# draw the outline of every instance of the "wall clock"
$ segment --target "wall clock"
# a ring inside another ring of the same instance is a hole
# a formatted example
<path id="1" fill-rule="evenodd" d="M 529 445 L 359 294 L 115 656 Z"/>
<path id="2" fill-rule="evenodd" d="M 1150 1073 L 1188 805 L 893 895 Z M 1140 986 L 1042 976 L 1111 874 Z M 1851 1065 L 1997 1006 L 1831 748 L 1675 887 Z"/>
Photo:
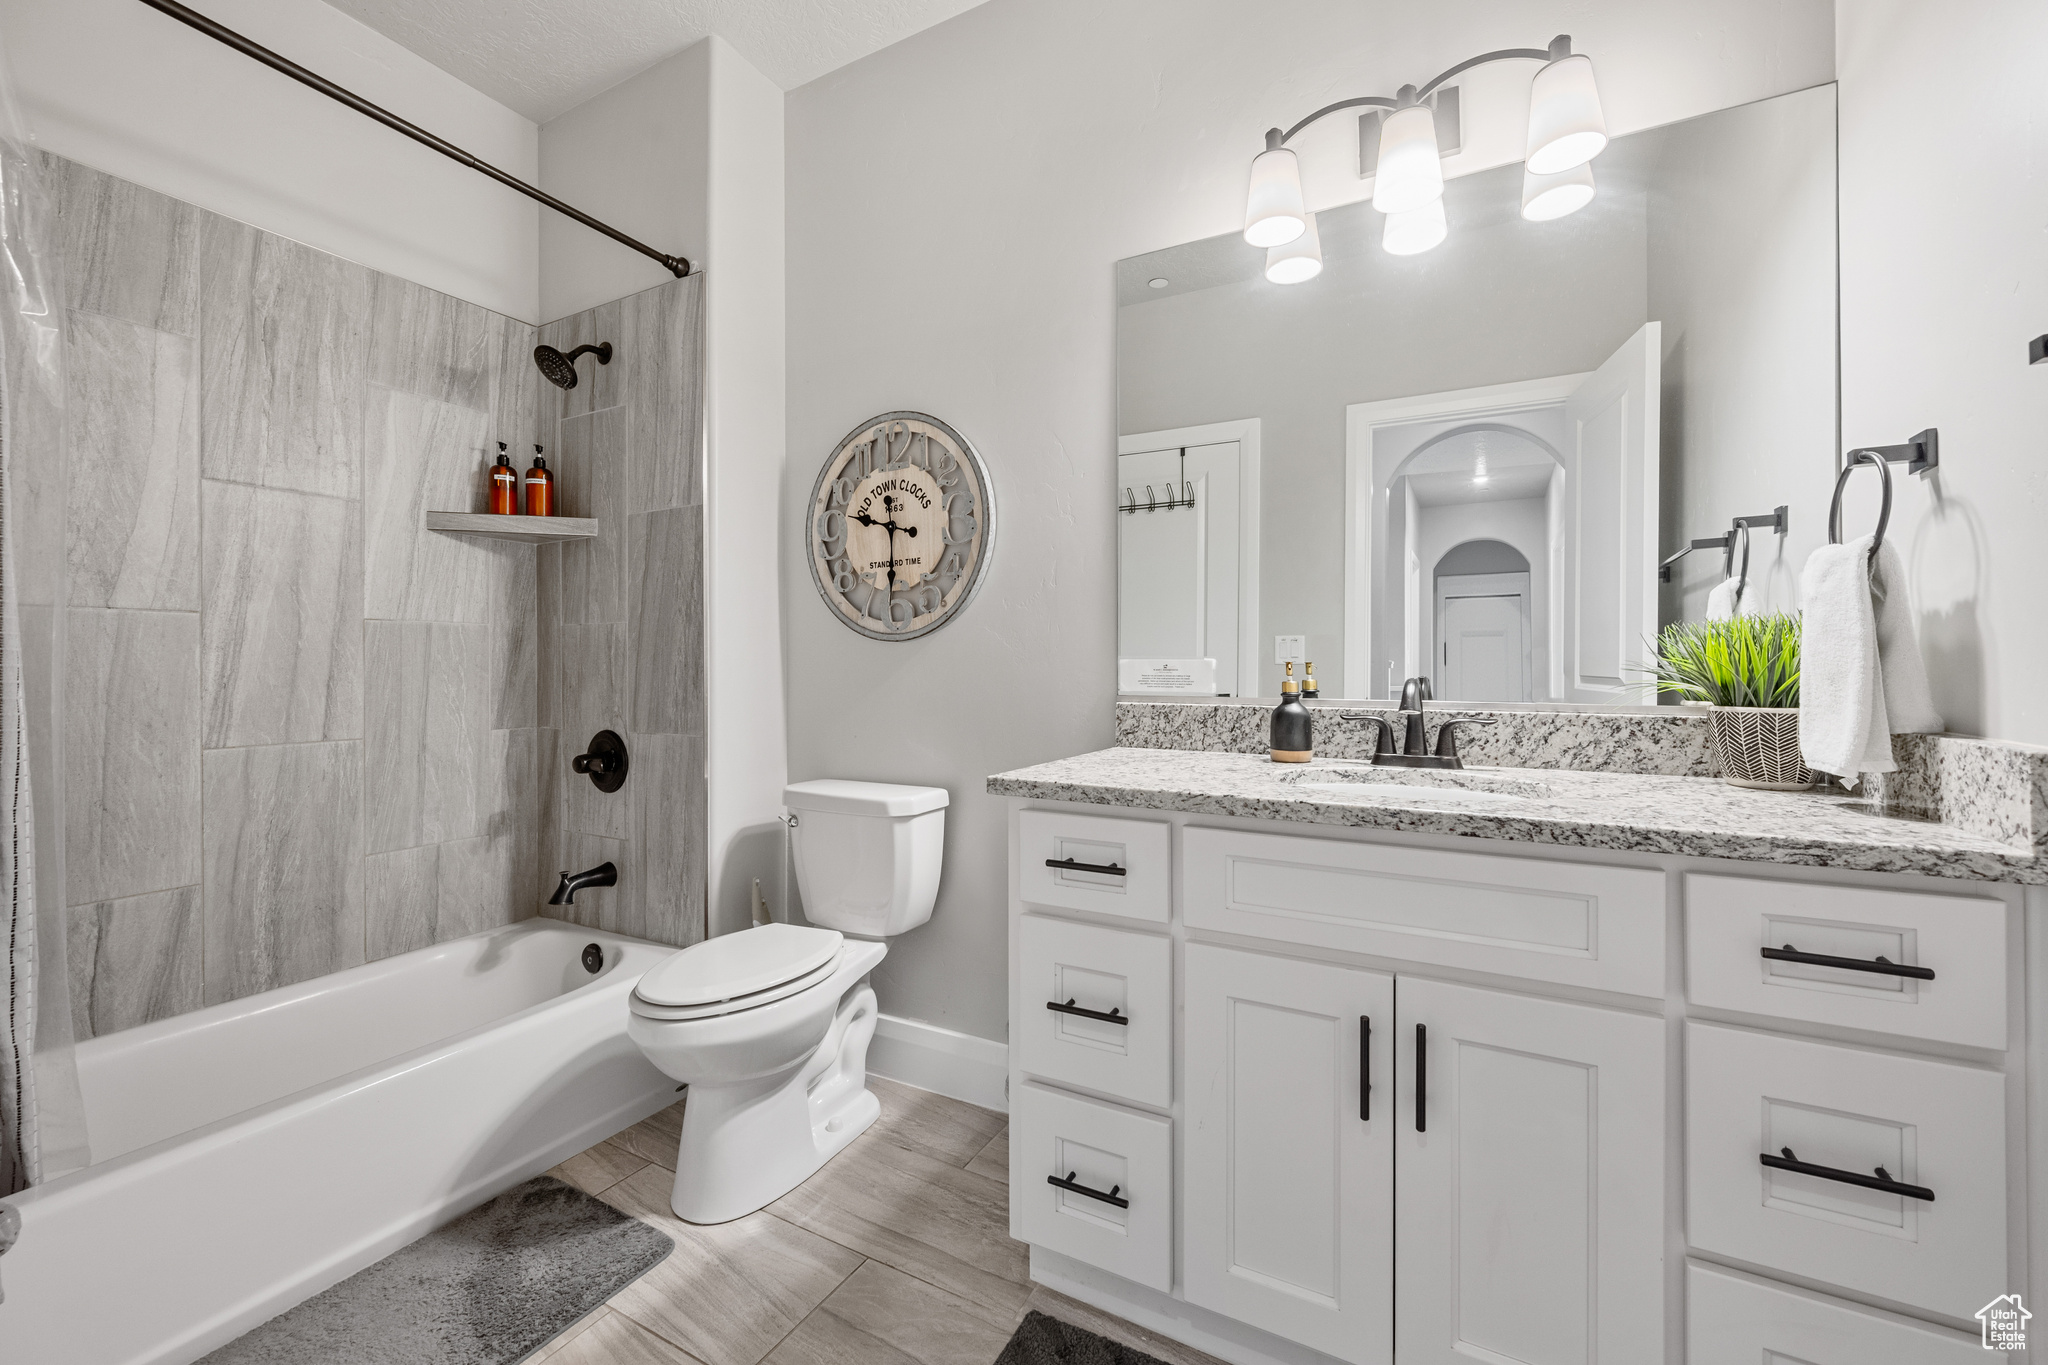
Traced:
<path id="1" fill-rule="evenodd" d="M 846 626 L 873 639 L 899 641 L 926 635 L 942 626 L 970 602 L 989 564 L 994 534 L 993 492 L 987 471 L 974 447 L 944 422 L 920 412 L 886 412 L 860 425 L 839 442 L 820 471 L 808 512 L 807 545 L 814 581 L 827 605 Z"/>

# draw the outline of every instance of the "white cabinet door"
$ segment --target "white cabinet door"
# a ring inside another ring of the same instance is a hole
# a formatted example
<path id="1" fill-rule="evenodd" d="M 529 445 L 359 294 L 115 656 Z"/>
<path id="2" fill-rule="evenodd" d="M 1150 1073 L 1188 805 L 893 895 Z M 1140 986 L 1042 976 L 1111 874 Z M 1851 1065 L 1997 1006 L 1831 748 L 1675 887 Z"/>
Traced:
<path id="1" fill-rule="evenodd" d="M 1393 981 L 1387 974 L 1192 944 L 1186 949 L 1186 1077 L 1183 1206 L 1185 1292 L 1190 1301 L 1357 1365 L 1391 1361 L 1393 1077 L 1391 1047 Z"/>
<path id="2" fill-rule="evenodd" d="M 1664 1353 L 1664 1023 L 1660 1018 L 1402 976 L 1397 989 L 1398 1112 L 1395 1125 L 1399 1251 L 1396 1292 L 1397 1354 L 1403 1365 L 1470 1365 L 1471 1361 L 1650 1365 Z"/>

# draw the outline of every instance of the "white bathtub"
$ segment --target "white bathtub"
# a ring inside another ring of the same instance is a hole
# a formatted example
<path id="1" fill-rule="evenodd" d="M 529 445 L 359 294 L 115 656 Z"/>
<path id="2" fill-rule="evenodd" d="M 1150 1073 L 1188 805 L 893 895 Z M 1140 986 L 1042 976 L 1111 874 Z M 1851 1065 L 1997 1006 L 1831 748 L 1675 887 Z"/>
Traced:
<path id="1" fill-rule="evenodd" d="M 0 1258 L 0 1360 L 12 1365 L 182 1365 L 356 1271 L 442 1222 L 673 1102 L 676 1083 L 653 1068 L 627 1038 L 628 995 L 640 975 L 674 949 L 545 920 L 533 920 L 80 1044 L 77 1053 L 95 1165 L 7 1199 L 23 1218 L 19 1244 Z M 604 965 L 593 977 L 579 961 L 586 944 L 601 945 Z"/>

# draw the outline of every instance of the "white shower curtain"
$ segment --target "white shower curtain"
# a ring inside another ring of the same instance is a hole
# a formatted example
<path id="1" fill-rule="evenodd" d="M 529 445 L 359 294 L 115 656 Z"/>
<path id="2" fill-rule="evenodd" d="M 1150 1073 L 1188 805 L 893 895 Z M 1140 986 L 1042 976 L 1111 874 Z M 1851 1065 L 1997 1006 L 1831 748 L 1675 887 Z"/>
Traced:
<path id="1" fill-rule="evenodd" d="M 65 917 L 62 722 L 66 587 L 64 534 L 66 498 L 62 301 L 54 208 L 39 157 L 26 140 L 14 106 L 12 74 L 0 52 L 0 1197 L 90 1162 L 74 1060 Z"/>

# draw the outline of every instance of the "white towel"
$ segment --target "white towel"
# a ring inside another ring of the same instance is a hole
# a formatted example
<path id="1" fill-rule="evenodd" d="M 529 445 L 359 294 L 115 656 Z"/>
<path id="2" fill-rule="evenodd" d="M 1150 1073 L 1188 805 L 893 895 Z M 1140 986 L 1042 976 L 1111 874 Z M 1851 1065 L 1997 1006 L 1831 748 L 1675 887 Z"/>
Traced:
<path id="1" fill-rule="evenodd" d="M 1872 537 L 1862 537 L 1848 544 L 1820 546 L 1810 556 L 1801 575 L 1802 625 L 1800 734 L 1802 755 L 1809 766 L 1839 776 L 1853 789 L 1862 774 L 1895 771 L 1890 742 L 1892 733 L 1939 732 L 1944 723 L 1934 709 L 1905 588 L 1903 563 L 1895 547 L 1885 543 L 1871 561 Z"/>
<path id="2" fill-rule="evenodd" d="M 1705 617 L 1709 622 L 1731 620 L 1741 612 L 1741 584 L 1737 578 L 1727 578 L 1710 590 L 1706 603 Z"/>

